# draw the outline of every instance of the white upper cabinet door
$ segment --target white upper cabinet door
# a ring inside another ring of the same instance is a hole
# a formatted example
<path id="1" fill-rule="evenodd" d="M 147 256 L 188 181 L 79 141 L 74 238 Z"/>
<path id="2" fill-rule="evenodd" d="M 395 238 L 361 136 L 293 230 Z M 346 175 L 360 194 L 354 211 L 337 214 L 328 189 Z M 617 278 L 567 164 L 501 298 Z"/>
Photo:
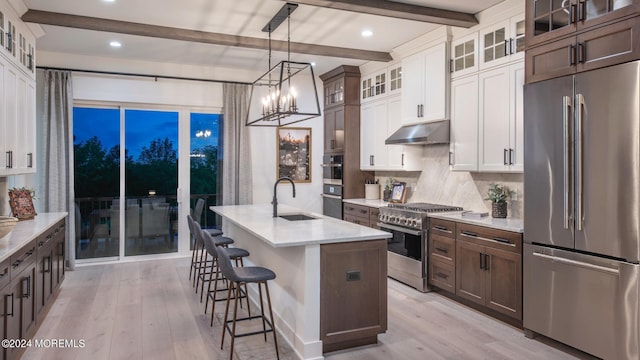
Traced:
<path id="1" fill-rule="evenodd" d="M 479 31 L 479 37 L 480 45 L 479 49 L 480 63 L 480 71 L 491 67 L 503 65 L 509 62 L 520 60 L 524 57 L 524 13 L 483 29 Z"/>
<path id="2" fill-rule="evenodd" d="M 395 95 L 397 94 L 401 94 L 402 86 L 402 64 L 398 64 L 389 67 L 388 76 L 388 92 L 389 96 Z"/>
<path id="3" fill-rule="evenodd" d="M 5 67 L 4 85 L 5 113 L 4 121 L 5 125 L 5 152 L 2 154 L 3 160 L 0 164 L 0 168 L 4 168 L 7 173 L 12 173 L 15 162 L 15 157 L 17 153 L 17 117 L 18 95 L 16 90 L 18 79 L 17 70 L 11 65 L 7 64 Z"/>
<path id="4" fill-rule="evenodd" d="M 387 167 L 387 151 L 384 143 L 387 133 L 387 100 L 380 100 L 362 105 L 361 110 L 361 137 L 360 141 L 361 145 L 361 155 L 360 168 L 363 170 L 375 170 Z"/>
<path id="5" fill-rule="evenodd" d="M 403 59 L 402 63 L 403 75 L 404 75 L 402 91 L 402 115 L 401 124 L 405 125 L 417 123 L 421 121 L 420 111 L 423 104 L 425 83 L 425 57 L 423 52 L 419 53 Z"/>
<path id="6" fill-rule="evenodd" d="M 510 170 L 513 172 L 524 172 L 523 161 L 523 155 L 524 149 L 523 145 L 524 137 L 523 132 L 524 104 L 524 62 L 519 62 L 510 66 L 511 98 L 511 113 L 513 118 L 510 124 Z"/>
<path id="7" fill-rule="evenodd" d="M 387 161 L 388 165 L 386 170 L 413 171 L 417 171 L 421 170 L 421 163 L 423 146 L 419 145 L 398 145 L 385 145 L 387 150 Z M 397 96 L 388 99 L 387 137 L 388 137 L 401 127 L 400 117 L 402 105 L 401 97 Z"/>
<path id="8" fill-rule="evenodd" d="M 480 93 L 479 110 L 479 125 L 480 129 L 479 138 L 479 170 L 491 172 L 523 172 L 523 105 L 524 65 L 522 61 L 511 65 L 480 73 L 479 78 Z"/>
<path id="9" fill-rule="evenodd" d="M 27 132 L 28 128 L 27 109 L 27 80 L 24 75 L 20 74 L 17 79 L 16 96 L 17 103 L 16 112 L 16 124 L 17 142 L 15 150 L 13 154 L 13 168 L 21 172 L 27 168 L 27 157 L 26 153 L 27 141 L 29 135 Z"/>
<path id="10" fill-rule="evenodd" d="M 448 92 L 449 76 L 447 60 L 447 44 L 443 43 L 406 58 L 402 63 L 402 68 L 404 79 L 402 94 L 402 124 L 405 125 L 438 120 L 448 119 Z"/>
<path id="11" fill-rule="evenodd" d="M 451 73 L 453 78 L 469 75 L 478 71 L 478 32 L 473 33 L 452 41 L 451 48 Z"/>
<path id="12" fill-rule="evenodd" d="M 478 76 L 470 76 L 452 81 L 451 90 L 452 105 L 451 106 L 451 143 L 450 147 L 453 154 L 452 160 L 452 170 L 473 171 L 478 171 Z"/>
<path id="13" fill-rule="evenodd" d="M 432 121 L 449 119 L 449 85 L 450 81 L 447 60 L 447 44 L 443 43 L 426 51 L 425 56 L 425 89 L 424 108 L 422 111 L 422 121 Z"/>
<path id="14" fill-rule="evenodd" d="M 387 95 L 387 70 L 386 68 L 369 75 L 365 75 L 361 76 L 361 102 L 366 102 L 376 100 L 381 98 Z"/>
<path id="15" fill-rule="evenodd" d="M 509 145 L 510 101 L 510 91 L 509 66 L 479 73 L 479 171 L 507 172 L 509 168 Z"/>

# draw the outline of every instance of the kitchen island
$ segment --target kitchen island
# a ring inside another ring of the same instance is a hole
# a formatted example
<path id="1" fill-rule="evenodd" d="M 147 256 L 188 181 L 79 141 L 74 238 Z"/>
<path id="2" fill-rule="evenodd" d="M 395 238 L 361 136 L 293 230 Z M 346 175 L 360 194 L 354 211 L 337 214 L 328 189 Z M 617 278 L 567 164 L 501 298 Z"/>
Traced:
<path id="1" fill-rule="evenodd" d="M 258 205 L 213 206 L 209 209 L 223 217 L 223 230 L 226 236 L 234 238 L 235 246 L 249 250 L 250 256 L 244 265 L 254 264 L 272 269 L 278 277 L 269 283 L 276 326 L 280 336 L 288 342 L 301 359 L 323 359 L 323 353 L 377 342 L 377 334 L 387 331 L 387 238 L 392 237 L 389 233 L 317 214 L 304 213 L 313 218 L 306 220 L 290 220 L 272 215 L 273 208 L 270 204 Z M 301 210 L 285 205 L 278 205 L 279 215 L 303 214 Z M 253 299 L 257 298 L 256 290 L 250 288 L 250 294 Z"/>

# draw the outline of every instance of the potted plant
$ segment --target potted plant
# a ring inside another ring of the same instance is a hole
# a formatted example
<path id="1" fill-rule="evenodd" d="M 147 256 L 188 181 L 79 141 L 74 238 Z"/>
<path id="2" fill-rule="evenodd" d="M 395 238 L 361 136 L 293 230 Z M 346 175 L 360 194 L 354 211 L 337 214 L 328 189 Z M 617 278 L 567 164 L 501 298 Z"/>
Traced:
<path id="1" fill-rule="evenodd" d="M 490 200 L 492 203 L 492 217 L 497 218 L 507 218 L 507 201 L 510 197 L 510 192 L 508 188 L 504 185 L 493 183 L 490 182 L 486 200 Z"/>
<path id="2" fill-rule="evenodd" d="M 388 201 L 391 195 L 393 184 L 395 181 L 396 180 L 391 177 L 387 178 L 383 192 L 383 201 Z"/>

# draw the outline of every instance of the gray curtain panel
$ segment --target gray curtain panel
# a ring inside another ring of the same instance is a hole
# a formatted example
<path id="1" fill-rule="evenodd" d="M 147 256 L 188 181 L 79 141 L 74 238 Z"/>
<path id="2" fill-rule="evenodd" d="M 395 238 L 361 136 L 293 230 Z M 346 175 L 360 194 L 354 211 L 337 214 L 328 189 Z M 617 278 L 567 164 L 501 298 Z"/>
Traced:
<path id="1" fill-rule="evenodd" d="M 223 178 L 222 185 L 222 205 L 252 204 L 251 155 L 249 128 L 245 124 L 249 104 L 248 100 L 249 86 L 240 84 L 223 84 L 224 105 L 223 112 L 223 149 L 222 174 Z"/>
<path id="2" fill-rule="evenodd" d="M 73 155 L 72 132 L 73 97 L 72 88 L 72 76 L 70 71 L 43 70 L 44 81 L 43 104 L 41 117 L 38 121 L 42 131 L 43 151 L 40 155 L 42 162 L 38 173 L 39 187 L 42 192 L 43 209 L 47 212 L 68 212 L 67 242 L 69 264 L 72 269 L 75 262 L 75 209 L 73 179 L 73 168 L 74 160 Z"/>

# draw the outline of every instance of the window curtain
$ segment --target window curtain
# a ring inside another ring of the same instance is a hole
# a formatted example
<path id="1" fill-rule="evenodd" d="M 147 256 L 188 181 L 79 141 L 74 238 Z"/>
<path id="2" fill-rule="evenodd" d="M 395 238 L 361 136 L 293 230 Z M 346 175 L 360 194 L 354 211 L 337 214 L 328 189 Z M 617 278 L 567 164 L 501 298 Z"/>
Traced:
<path id="1" fill-rule="evenodd" d="M 252 196 L 251 151 L 249 129 L 245 124 L 248 108 L 248 100 L 249 86 L 241 84 L 223 84 L 223 91 L 224 105 L 223 112 L 222 146 L 223 150 L 222 173 L 222 194 L 222 205 L 252 204 Z"/>
<path id="2" fill-rule="evenodd" d="M 72 79 L 71 71 L 43 70 L 43 80 L 42 105 L 39 122 L 39 127 L 42 131 L 40 139 L 42 145 L 40 156 L 38 176 L 39 188 L 42 195 L 40 200 L 44 212 L 68 212 L 67 241 L 67 258 L 69 262 L 68 266 L 73 269 L 75 265 L 75 241 L 76 231 L 75 221 L 76 209 L 74 199 L 73 174 L 74 165 L 73 150 L 72 118 L 73 110 Z"/>

